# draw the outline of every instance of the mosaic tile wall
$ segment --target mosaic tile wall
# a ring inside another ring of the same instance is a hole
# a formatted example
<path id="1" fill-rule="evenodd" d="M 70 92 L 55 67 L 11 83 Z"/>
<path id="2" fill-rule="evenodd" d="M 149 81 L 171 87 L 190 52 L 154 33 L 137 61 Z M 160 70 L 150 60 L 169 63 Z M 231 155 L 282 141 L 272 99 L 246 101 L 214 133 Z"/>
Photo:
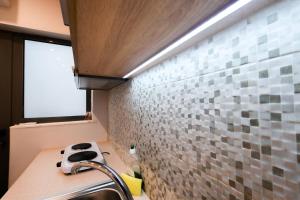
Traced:
<path id="1" fill-rule="evenodd" d="M 137 144 L 146 191 L 152 200 L 211 200 L 243 200 L 259 199 L 269 200 L 273 199 L 300 200 L 300 0 L 280 1 L 227 29 L 143 73 L 132 80 L 110 91 L 109 108 L 109 136 L 124 159 L 131 143 Z"/>

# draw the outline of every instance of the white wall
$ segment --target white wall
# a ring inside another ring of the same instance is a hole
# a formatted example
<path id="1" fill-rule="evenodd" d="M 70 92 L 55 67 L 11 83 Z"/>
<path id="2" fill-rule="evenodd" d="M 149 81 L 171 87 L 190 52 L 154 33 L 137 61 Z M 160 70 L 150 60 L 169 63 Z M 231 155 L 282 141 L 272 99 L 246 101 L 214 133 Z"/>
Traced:
<path id="1" fill-rule="evenodd" d="M 59 0 L 10 0 L 10 6 L 6 7 L 0 7 L 0 28 L 15 31 L 31 33 L 61 38 L 69 38 L 69 28 L 63 24 L 63 20 L 60 7 Z"/>
<path id="2" fill-rule="evenodd" d="M 97 116 L 93 114 L 93 120 L 85 121 L 67 122 L 36 124 L 23 124 L 10 127 L 10 142 L 9 185 L 10 187 L 21 174 L 40 151 L 44 149 L 55 148 L 62 148 L 68 145 L 81 142 L 92 141 L 107 141 L 107 92 L 93 92 L 92 99 L 92 107 L 93 113 L 96 109 Z M 57 163 L 53 163 L 54 166 Z"/>

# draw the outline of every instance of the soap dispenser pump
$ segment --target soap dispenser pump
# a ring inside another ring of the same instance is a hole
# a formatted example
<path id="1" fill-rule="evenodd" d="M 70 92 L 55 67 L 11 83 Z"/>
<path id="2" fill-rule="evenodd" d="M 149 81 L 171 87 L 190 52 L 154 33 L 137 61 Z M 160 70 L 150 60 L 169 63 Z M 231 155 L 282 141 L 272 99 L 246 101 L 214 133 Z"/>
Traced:
<path id="1" fill-rule="evenodd" d="M 136 145 L 132 144 L 131 144 L 129 152 L 129 154 L 131 162 L 130 167 L 133 172 L 133 176 L 136 178 L 141 178 L 141 174 L 140 169 L 138 156 L 136 152 Z"/>
<path id="2" fill-rule="evenodd" d="M 132 155 L 136 154 L 136 146 L 133 144 L 131 144 L 129 152 L 130 155 Z"/>

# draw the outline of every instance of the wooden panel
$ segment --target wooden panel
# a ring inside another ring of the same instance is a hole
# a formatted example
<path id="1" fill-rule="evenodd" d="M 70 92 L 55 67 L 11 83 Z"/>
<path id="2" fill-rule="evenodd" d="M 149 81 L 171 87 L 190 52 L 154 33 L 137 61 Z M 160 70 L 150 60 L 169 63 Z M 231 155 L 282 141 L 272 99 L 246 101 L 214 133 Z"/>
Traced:
<path id="1" fill-rule="evenodd" d="M 22 36 L 14 36 L 13 39 L 13 53 L 12 74 L 12 119 L 11 119 L 13 124 L 22 123 L 21 119 L 23 119 L 23 114 L 24 106 L 23 102 L 24 96 L 24 89 L 23 85 L 24 79 L 23 75 L 24 73 L 24 66 L 23 68 L 24 62 L 24 49 L 23 40 Z"/>
<path id="2" fill-rule="evenodd" d="M 100 0 L 78 0 L 74 1 L 69 1 L 69 10 L 71 34 L 75 57 L 75 64 L 79 74 L 92 75 L 122 77 L 127 73 L 184 34 L 232 1 L 233 0 Z"/>
<path id="3" fill-rule="evenodd" d="M 11 114 L 11 85 L 12 63 L 12 35 L 9 33 L 0 31 L 0 60 L 1 64 L 0 73 L 0 129 L 7 128 L 10 126 Z"/>
<path id="4" fill-rule="evenodd" d="M 9 133 L 8 129 L 11 124 L 11 89 L 12 59 L 12 37 L 11 33 L 0 31 L 0 199 L 7 190 L 8 182 L 8 161 L 9 151 L 8 153 L 9 145 Z"/>

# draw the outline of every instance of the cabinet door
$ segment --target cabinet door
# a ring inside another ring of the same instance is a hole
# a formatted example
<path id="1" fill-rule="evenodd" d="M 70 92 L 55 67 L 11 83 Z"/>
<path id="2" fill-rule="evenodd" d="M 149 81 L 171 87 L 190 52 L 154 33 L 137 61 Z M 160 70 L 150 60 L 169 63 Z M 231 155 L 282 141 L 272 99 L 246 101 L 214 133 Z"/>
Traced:
<path id="1" fill-rule="evenodd" d="M 9 158 L 8 160 L 9 152 L 9 128 L 11 120 L 11 94 L 12 60 L 12 37 L 11 33 L 4 32 L 0 31 L 0 198 L 6 192 L 8 183 L 8 164 Z"/>

